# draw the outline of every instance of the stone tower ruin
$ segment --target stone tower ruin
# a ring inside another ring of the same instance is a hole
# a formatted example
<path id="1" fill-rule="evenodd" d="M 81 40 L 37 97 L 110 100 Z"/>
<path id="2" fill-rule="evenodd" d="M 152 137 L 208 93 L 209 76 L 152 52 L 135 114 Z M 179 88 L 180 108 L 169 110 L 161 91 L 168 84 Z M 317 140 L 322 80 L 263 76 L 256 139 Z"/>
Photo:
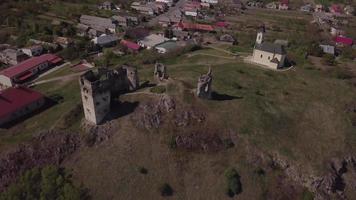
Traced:
<path id="1" fill-rule="evenodd" d="M 168 77 L 167 70 L 165 65 L 161 63 L 156 63 L 155 66 L 154 71 L 154 75 L 155 79 L 159 81 L 164 81 L 162 80 L 168 79 Z"/>
<path id="2" fill-rule="evenodd" d="M 80 86 L 85 119 L 90 122 L 96 125 L 100 124 L 104 119 L 106 115 L 110 112 L 111 98 L 127 92 L 136 90 L 139 86 L 139 81 L 138 74 L 136 68 L 131 67 L 127 66 L 122 66 L 115 69 L 100 68 L 97 70 L 92 70 L 87 72 L 80 77 Z"/>
<path id="3" fill-rule="evenodd" d="M 109 78 L 105 72 L 105 70 L 100 70 L 96 71 L 89 71 L 80 77 L 80 84 L 81 94 L 85 119 L 90 122 L 97 125 L 101 123 L 110 110 L 111 93 L 110 88 L 110 83 Z"/>
<path id="4" fill-rule="evenodd" d="M 209 70 L 207 74 L 203 75 L 200 76 L 198 81 L 197 88 L 197 96 L 204 99 L 211 99 L 212 95 L 212 71 L 210 67 Z"/>

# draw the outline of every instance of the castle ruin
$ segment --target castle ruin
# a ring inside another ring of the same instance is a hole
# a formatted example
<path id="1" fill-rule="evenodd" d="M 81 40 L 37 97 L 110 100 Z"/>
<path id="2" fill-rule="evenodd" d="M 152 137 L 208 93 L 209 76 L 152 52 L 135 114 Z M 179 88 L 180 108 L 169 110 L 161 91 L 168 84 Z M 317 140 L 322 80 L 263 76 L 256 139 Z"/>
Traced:
<path id="1" fill-rule="evenodd" d="M 168 77 L 167 70 L 165 65 L 161 63 L 157 63 L 155 64 L 154 75 L 155 79 L 159 80 L 157 81 L 162 81 L 166 79 L 168 79 Z"/>
<path id="2" fill-rule="evenodd" d="M 211 87 L 212 81 L 212 71 L 210 67 L 208 73 L 200 76 L 198 80 L 197 89 L 197 96 L 204 99 L 211 99 L 212 95 L 212 85 Z"/>
<path id="3" fill-rule="evenodd" d="M 79 81 L 80 83 L 81 94 L 85 119 L 90 122 L 96 125 L 100 124 L 106 116 L 110 111 L 111 101 L 112 97 L 118 96 L 123 93 L 136 90 L 139 86 L 139 82 L 137 70 L 135 68 L 127 66 L 123 66 L 112 70 L 113 69 L 100 68 L 97 70 L 92 70 L 87 72 L 81 76 Z"/>

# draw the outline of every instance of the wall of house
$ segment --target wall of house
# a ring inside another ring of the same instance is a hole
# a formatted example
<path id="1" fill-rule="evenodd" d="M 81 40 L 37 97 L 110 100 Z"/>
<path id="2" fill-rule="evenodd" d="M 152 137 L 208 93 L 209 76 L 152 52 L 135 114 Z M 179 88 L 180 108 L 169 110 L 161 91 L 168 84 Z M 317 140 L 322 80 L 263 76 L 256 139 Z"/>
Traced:
<path id="1" fill-rule="evenodd" d="M 10 78 L 6 76 L 2 75 L 0 75 L 0 90 L 2 90 L 13 86 L 13 84 Z"/>
<path id="2" fill-rule="evenodd" d="M 7 116 L 0 118 L 0 126 L 2 125 L 10 122 L 20 118 L 37 110 L 42 107 L 45 103 L 45 99 L 43 98 L 26 106 L 19 108 L 18 110 Z"/>
<path id="3" fill-rule="evenodd" d="M 284 55 L 276 54 L 255 49 L 253 52 L 253 61 L 259 64 L 265 65 L 266 66 L 272 69 L 276 69 L 280 67 L 284 67 L 285 57 Z M 277 58 L 280 62 L 279 66 L 277 63 L 272 62 L 270 61 L 274 58 Z"/>

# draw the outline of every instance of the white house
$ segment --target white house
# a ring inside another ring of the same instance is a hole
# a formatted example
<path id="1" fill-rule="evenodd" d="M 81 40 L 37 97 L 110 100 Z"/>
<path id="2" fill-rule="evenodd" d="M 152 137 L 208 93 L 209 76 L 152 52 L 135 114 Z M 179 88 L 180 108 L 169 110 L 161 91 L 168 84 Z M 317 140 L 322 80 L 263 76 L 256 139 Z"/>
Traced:
<path id="1" fill-rule="evenodd" d="M 216 4 L 218 3 L 218 0 L 201 0 L 201 3 Z"/>
<path id="2" fill-rule="evenodd" d="M 263 65 L 269 68 L 277 70 L 279 68 L 281 68 L 285 66 L 286 52 L 283 46 L 279 44 L 276 44 L 264 41 L 264 31 L 259 31 L 257 35 L 255 47 L 253 51 L 252 62 Z"/>
<path id="3" fill-rule="evenodd" d="M 145 48 L 150 49 L 168 40 L 168 39 L 161 35 L 157 34 L 152 34 L 146 37 L 142 40 L 138 41 L 138 43 L 141 47 Z"/>
<path id="4" fill-rule="evenodd" d="M 167 4 L 168 6 L 172 6 L 173 4 L 173 0 L 156 0 L 156 2 L 161 2 Z"/>
<path id="5" fill-rule="evenodd" d="M 37 56 L 41 55 L 43 51 L 43 47 L 40 45 L 33 45 L 35 46 L 25 47 L 27 48 L 22 48 L 22 52 L 31 57 L 36 56 Z"/>

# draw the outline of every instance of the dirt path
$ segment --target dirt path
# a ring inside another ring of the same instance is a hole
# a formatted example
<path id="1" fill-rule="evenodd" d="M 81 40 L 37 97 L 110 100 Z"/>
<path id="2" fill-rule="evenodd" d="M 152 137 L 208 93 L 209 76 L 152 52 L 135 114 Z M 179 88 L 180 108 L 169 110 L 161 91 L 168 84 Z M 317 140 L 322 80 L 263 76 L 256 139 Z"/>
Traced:
<path id="1" fill-rule="evenodd" d="M 35 82 L 29 84 L 30 87 L 43 84 L 53 82 L 60 81 L 64 82 L 62 81 L 67 81 L 72 80 L 76 78 L 77 78 L 84 73 L 86 72 L 79 72 L 81 73 L 77 73 L 64 76 L 53 78 L 45 80 L 43 80 Z"/>

